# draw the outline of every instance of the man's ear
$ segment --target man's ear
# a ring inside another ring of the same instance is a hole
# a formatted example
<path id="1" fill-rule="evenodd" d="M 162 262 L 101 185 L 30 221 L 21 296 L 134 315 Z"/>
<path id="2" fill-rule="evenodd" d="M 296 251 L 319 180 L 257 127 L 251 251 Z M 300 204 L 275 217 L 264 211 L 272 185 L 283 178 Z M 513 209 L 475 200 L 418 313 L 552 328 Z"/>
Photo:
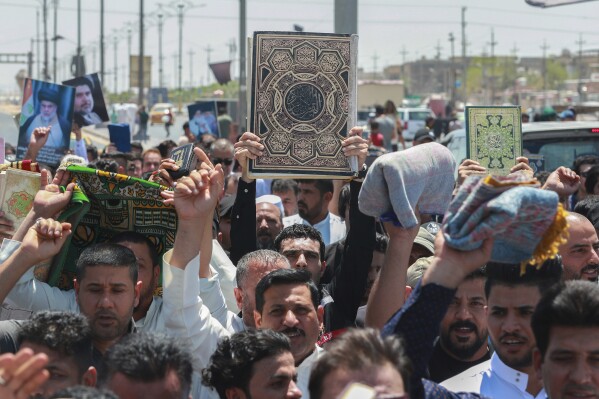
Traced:
<path id="1" fill-rule="evenodd" d="M 240 288 L 236 287 L 234 287 L 234 294 L 238 308 L 241 312 L 243 310 L 242 305 L 242 300 L 243 302 L 242 295 L 242 291 Z"/>
<path id="2" fill-rule="evenodd" d="M 321 305 L 319 305 L 317 309 L 317 315 L 319 323 L 320 328 L 321 327 L 323 326 L 324 314 L 324 307 Z"/>
<path id="3" fill-rule="evenodd" d="M 142 283 L 143 282 L 139 281 L 135 284 L 134 289 L 135 295 L 134 306 L 135 307 L 137 307 L 139 304 L 140 299 L 140 295 Z"/>
<path id="4" fill-rule="evenodd" d="M 80 286 L 76 278 L 74 279 L 73 280 L 74 287 L 76 298 L 77 304 L 78 302 L 80 288 Z"/>
<path id="5" fill-rule="evenodd" d="M 331 201 L 333 196 L 333 192 L 327 192 L 323 195 L 323 199 L 327 202 L 329 202 Z"/>
<path id="6" fill-rule="evenodd" d="M 226 399 L 246 399 L 246 395 L 245 394 L 241 388 L 233 387 L 231 388 L 227 388 L 225 392 Z"/>
<path id="7" fill-rule="evenodd" d="M 121 166 L 118 166 L 117 171 L 118 174 L 126 174 L 126 172 L 125 167 Z"/>
<path id="8" fill-rule="evenodd" d="M 81 382 L 82 385 L 92 387 L 96 387 L 97 385 L 97 371 L 95 367 L 91 366 L 90 366 L 87 371 L 83 374 Z"/>
<path id="9" fill-rule="evenodd" d="M 262 326 L 262 315 L 256 310 L 254 310 L 254 319 L 256 327 L 256 328 L 260 329 Z"/>
<path id="10" fill-rule="evenodd" d="M 320 276 L 322 277 L 323 273 L 324 274 L 326 267 L 326 261 L 322 261 L 321 264 Z"/>
<path id="11" fill-rule="evenodd" d="M 156 286 L 159 282 L 158 280 L 160 276 L 160 272 L 161 270 L 159 265 L 155 265 L 153 268 L 153 275 L 155 283 Z M 154 286 L 153 288 L 155 288 Z"/>

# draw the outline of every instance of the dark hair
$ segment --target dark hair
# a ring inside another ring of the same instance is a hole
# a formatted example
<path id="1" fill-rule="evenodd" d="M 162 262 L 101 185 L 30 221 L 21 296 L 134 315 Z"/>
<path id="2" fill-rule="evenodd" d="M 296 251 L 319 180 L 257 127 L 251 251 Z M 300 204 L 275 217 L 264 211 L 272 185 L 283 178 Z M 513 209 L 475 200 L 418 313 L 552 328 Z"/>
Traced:
<path id="1" fill-rule="evenodd" d="M 91 152 L 94 158 L 97 158 L 98 156 L 98 150 L 96 146 L 92 145 L 86 145 L 86 152 Z"/>
<path id="2" fill-rule="evenodd" d="M 599 327 L 599 287 L 596 283 L 580 280 L 571 280 L 553 287 L 540 300 L 532 316 L 531 323 L 537 346 L 543 357 L 545 356 L 549 343 L 551 328 L 557 326 L 587 328 L 591 327 L 595 328 Z"/>
<path id="3" fill-rule="evenodd" d="M 310 272 L 304 269 L 280 269 L 271 272 L 262 278 L 256 286 L 256 310 L 260 313 L 262 313 L 265 301 L 264 298 L 264 294 L 271 286 L 288 285 L 305 285 L 309 288 L 314 309 L 318 309 L 319 303 L 319 296 L 318 289 L 312 280 Z"/>
<path id="4" fill-rule="evenodd" d="M 184 123 L 182 127 L 184 129 L 190 128 L 189 127 L 189 123 L 188 121 Z"/>
<path id="5" fill-rule="evenodd" d="M 368 123 L 370 124 L 370 128 L 373 129 L 378 129 L 380 125 L 379 124 L 377 121 L 372 120 Z"/>
<path id="6" fill-rule="evenodd" d="M 588 170 L 585 185 L 586 192 L 589 194 L 597 194 L 592 191 L 594 190 L 595 186 L 599 180 L 599 165 L 594 165 Z"/>
<path id="7" fill-rule="evenodd" d="M 375 114 L 378 116 L 384 114 L 384 109 L 382 105 L 378 104 L 377 104 L 374 106 L 375 110 Z"/>
<path id="8" fill-rule="evenodd" d="M 486 265 L 479 268 L 477 269 L 467 275 L 464 279 L 464 281 L 467 281 L 477 279 L 486 279 L 487 276 L 486 271 Z"/>
<path id="9" fill-rule="evenodd" d="M 346 370 L 368 372 L 377 367 L 382 367 L 389 364 L 401 374 L 405 392 L 409 392 L 409 385 L 412 368 L 410 360 L 406 355 L 402 341 L 398 336 L 393 335 L 383 338 L 378 331 L 372 328 L 351 329 L 332 342 L 324 353 L 316 362 L 312 368 L 309 383 L 309 394 L 312 399 L 321 399 L 326 376 L 335 370 Z"/>
<path id="10" fill-rule="evenodd" d="M 385 253 L 386 253 L 387 248 L 389 243 L 389 237 L 385 235 L 378 233 L 376 233 L 376 239 L 375 244 L 374 251 Z"/>
<path id="11" fill-rule="evenodd" d="M 43 346 L 60 354 L 60 357 L 72 357 L 77 365 L 80 378 L 92 364 L 92 357 L 93 347 L 91 330 L 87 318 L 81 314 L 68 312 L 62 312 L 42 311 L 33 314 L 28 321 L 23 324 L 18 333 L 18 340 L 19 346 L 26 342 Z"/>
<path id="12" fill-rule="evenodd" d="M 251 329 L 224 338 L 220 341 L 216 350 L 211 356 L 209 365 L 202 372 L 202 380 L 205 385 L 212 387 L 216 390 L 221 398 L 226 398 L 226 390 L 230 388 L 241 388 L 249 397 L 249 387 L 250 381 L 255 371 L 253 367 L 256 362 L 287 352 L 291 353 L 289 339 L 284 335 L 269 329 L 261 330 Z"/>
<path id="13" fill-rule="evenodd" d="M 99 170 L 108 172 L 117 173 L 118 173 L 118 169 L 119 165 L 115 160 L 106 158 L 99 158 L 94 161 L 88 164 L 88 167 Z"/>
<path id="14" fill-rule="evenodd" d="M 152 241 L 146 236 L 137 232 L 131 231 L 124 231 L 117 234 L 110 238 L 108 242 L 114 244 L 121 244 L 127 242 L 137 244 L 143 244 L 147 246 L 153 266 L 160 266 L 161 263 L 159 254 L 156 247 Z"/>
<path id="15" fill-rule="evenodd" d="M 580 169 L 582 165 L 595 165 L 599 164 L 599 157 L 595 155 L 581 155 L 576 158 L 573 163 L 572 169 L 576 174 L 580 175 L 581 172 Z"/>
<path id="16" fill-rule="evenodd" d="M 237 287 L 242 288 L 250 269 L 254 263 L 260 263 L 261 267 L 269 267 L 281 263 L 289 267 L 289 262 L 286 257 L 279 253 L 272 250 L 256 250 L 245 255 L 239 260 L 236 269 L 236 279 Z"/>
<path id="17" fill-rule="evenodd" d="M 560 281 L 562 272 L 561 256 L 557 255 L 556 258 L 547 260 L 539 267 L 530 265 L 526 265 L 523 274 L 521 264 L 508 264 L 492 262 L 486 263 L 485 272 L 487 279 L 485 285 L 485 295 L 487 300 L 493 286 L 498 285 L 513 287 L 522 285 L 526 286 L 537 287 L 542 295 L 549 288 Z"/>
<path id="18" fill-rule="evenodd" d="M 294 224 L 283 229 L 277 236 L 274 241 L 274 247 L 277 252 L 280 252 L 282 242 L 287 239 L 300 239 L 305 238 L 313 240 L 319 243 L 320 260 L 321 262 L 325 260 L 325 245 L 321 235 L 314 227 L 308 225 L 298 224 Z"/>
<path id="19" fill-rule="evenodd" d="M 163 159 L 169 157 L 170 155 L 171 149 L 177 147 L 177 145 L 174 141 L 170 140 L 164 140 L 156 147 L 160 153 L 160 154 Z"/>
<path id="20" fill-rule="evenodd" d="M 107 266 L 121 268 L 128 268 L 131 279 L 134 285 L 138 282 L 138 267 L 136 258 L 133 252 L 129 249 L 121 245 L 109 243 L 103 243 L 99 244 L 95 244 L 85 249 L 81 254 L 76 265 L 76 278 L 78 282 L 81 282 L 85 276 L 88 267 Z"/>
<path id="21" fill-rule="evenodd" d="M 94 85 L 90 77 L 84 76 L 80 76 L 73 79 L 69 82 L 68 81 L 68 86 L 74 87 L 81 86 L 85 85 L 89 87 L 90 91 L 94 91 Z"/>
<path id="22" fill-rule="evenodd" d="M 132 141 L 131 143 L 131 147 L 139 149 L 143 154 L 143 145 L 138 141 Z"/>
<path id="23" fill-rule="evenodd" d="M 271 191 L 273 194 L 278 192 L 282 193 L 292 191 L 297 195 L 299 191 L 298 184 L 295 180 L 291 179 L 274 179 L 271 185 Z"/>
<path id="24" fill-rule="evenodd" d="M 61 390 L 53 394 L 49 399 L 119 399 L 118 396 L 111 391 L 103 389 L 99 389 L 94 387 L 80 385 L 76 385 Z"/>
<path id="25" fill-rule="evenodd" d="M 107 370 L 104 383 L 105 386 L 117 372 L 132 380 L 142 382 L 152 382 L 164 379 L 171 370 L 175 372 L 180 382 L 182 397 L 187 397 L 191 388 L 192 376 L 193 369 L 191 356 L 183 345 L 173 338 L 160 334 L 136 333 L 127 335 L 108 350 L 104 358 Z"/>
<path id="26" fill-rule="evenodd" d="M 582 215 L 586 217 L 594 225 L 596 229 L 599 227 L 599 195 L 587 195 L 584 199 L 578 202 L 577 203 L 574 208 L 574 212 Z"/>
<path id="27" fill-rule="evenodd" d="M 297 182 L 299 184 L 313 184 L 319 192 L 321 196 L 329 192 L 334 192 L 334 186 L 332 180 L 328 179 L 298 179 Z"/>
<path id="28" fill-rule="evenodd" d="M 345 219 L 346 210 L 350 207 L 351 193 L 350 186 L 351 185 L 347 184 L 342 187 L 342 188 L 339 195 L 338 204 L 338 208 L 339 214 L 342 219 Z"/>

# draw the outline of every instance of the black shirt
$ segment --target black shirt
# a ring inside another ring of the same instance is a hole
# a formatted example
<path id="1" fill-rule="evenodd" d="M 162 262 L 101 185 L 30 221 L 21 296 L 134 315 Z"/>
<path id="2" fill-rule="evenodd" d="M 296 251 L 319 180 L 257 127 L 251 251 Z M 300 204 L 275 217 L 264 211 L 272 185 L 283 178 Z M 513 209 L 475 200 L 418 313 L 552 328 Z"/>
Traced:
<path id="1" fill-rule="evenodd" d="M 433 353 L 428 366 L 430 377 L 429 379 L 435 382 L 440 383 L 478 364 L 490 359 L 490 353 L 488 350 L 484 356 L 477 360 L 471 361 L 464 361 L 456 359 L 445 352 L 441 347 L 438 338 L 434 346 Z"/>

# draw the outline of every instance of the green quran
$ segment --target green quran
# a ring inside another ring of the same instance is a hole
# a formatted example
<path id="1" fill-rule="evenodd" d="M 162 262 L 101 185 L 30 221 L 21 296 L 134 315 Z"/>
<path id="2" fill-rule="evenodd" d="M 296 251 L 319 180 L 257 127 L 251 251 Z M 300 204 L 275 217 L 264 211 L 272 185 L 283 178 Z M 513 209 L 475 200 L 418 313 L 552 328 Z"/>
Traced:
<path id="1" fill-rule="evenodd" d="M 53 260 L 48 279 L 49 284 L 64 289 L 70 289 L 75 275 L 77 259 L 83 250 L 92 244 L 106 242 L 114 235 L 123 231 L 134 231 L 144 235 L 152 241 L 161 256 L 172 247 L 177 227 L 177 215 L 174 207 L 164 204 L 159 192 L 167 188 L 154 183 L 124 175 L 101 171 L 72 164 L 67 169 L 76 185 L 70 204 L 60 217 L 60 221 L 66 221 L 72 224 L 72 233 L 63 249 Z M 162 292 L 160 287 L 158 294 Z"/>
<path id="2" fill-rule="evenodd" d="M 489 174 L 500 175 L 506 175 L 510 173 L 510 169 L 517 163 L 516 158 L 522 155 L 521 109 L 517 106 L 489 106 L 479 107 L 466 107 L 465 115 L 466 119 L 467 151 L 467 157 L 478 162 L 487 169 Z"/>

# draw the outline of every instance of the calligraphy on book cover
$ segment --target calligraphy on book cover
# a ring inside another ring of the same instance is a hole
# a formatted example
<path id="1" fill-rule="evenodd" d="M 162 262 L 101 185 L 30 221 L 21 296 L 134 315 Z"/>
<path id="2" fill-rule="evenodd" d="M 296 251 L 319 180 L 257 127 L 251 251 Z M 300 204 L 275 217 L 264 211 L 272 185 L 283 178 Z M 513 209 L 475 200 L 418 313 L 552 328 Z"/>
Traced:
<path id="1" fill-rule="evenodd" d="M 264 155 L 249 162 L 249 174 L 253 177 L 347 177 L 354 173 L 342 150 L 341 143 L 354 123 L 356 89 L 355 62 L 357 55 L 357 35 L 272 32 L 255 32 L 252 42 L 250 116 L 250 130 L 260 137 L 265 147 Z"/>

